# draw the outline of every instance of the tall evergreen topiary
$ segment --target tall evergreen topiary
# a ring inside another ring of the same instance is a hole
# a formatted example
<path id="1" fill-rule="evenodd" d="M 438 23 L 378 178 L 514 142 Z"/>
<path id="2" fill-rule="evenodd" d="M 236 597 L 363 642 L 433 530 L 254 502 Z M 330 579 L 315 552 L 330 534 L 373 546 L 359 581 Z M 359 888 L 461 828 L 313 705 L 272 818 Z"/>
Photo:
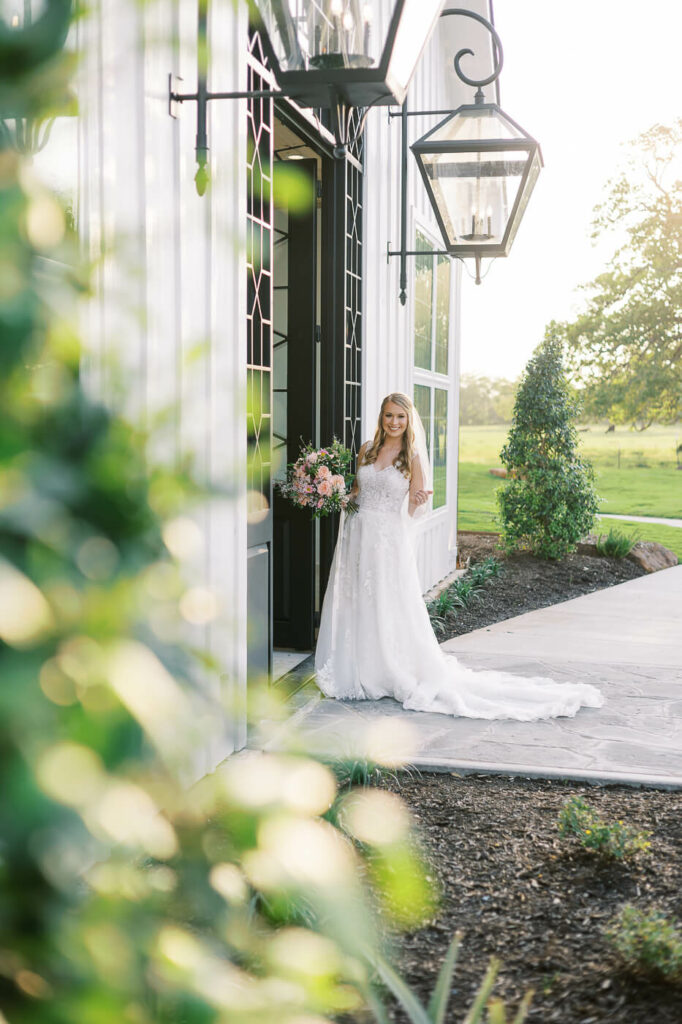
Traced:
<path id="1" fill-rule="evenodd" d="M 577 454 L 578 436 L 574 423 L 580 406 L 569 389 L 564 372 L 561 343 L 550 333 L 536 351 L 527 366 L 517 392 L 510 432 L 500 458 L 508 471 L 509 480 L 497 493 L 503 528 L 503 538 L 508 550 L 524 547 L 542 558 L 560 558 L 575 549 L 577 542 L 591 529 L 598 506 L 598 499 L 594 489 L 592 465 Z"/>

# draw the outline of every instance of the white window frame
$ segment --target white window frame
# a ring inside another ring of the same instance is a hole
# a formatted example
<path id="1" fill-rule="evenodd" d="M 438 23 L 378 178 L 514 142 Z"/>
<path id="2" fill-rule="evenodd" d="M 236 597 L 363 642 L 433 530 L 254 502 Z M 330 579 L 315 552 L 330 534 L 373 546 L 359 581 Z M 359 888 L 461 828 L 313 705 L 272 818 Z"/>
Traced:
<path id="1" fill-rule="evenodd" d="M 447 514 L 452 495 L 456 493 L 456 471 L 452 472 L 453 462 L 451 444 L 453 417 L 455 413 L 453 397 L 456 392 L 454 376 L 457 371 L 455 352 L 456 268 L 451 264 L 448 304 L 448 365 L 446 374 L 416 366 L 415 361 L 415 322 L 416 306 L 413 300 L 411 315 L 411 338 L 412 398 L 416 384 L 430 388 L 432 413 L 430 420 L 429 450 L 433 462 L 434 441 L 435 399 L 434 391 L 436 387 L 447 392 L 447 445 L 445 502 L 431 513 L 430 519 Z M 438 295 L 436 270 L 438 258 L 435 254 L 444 247 L 433 230 L 423 222 L 415 218 L 414 226 L 413 249 L 417 249 L 417 233 L 421 235 L 433 249 L 434 284 L 432 297 L 431 324 L 431 367 L 435 367 L 436 353 L 436 318 Z M 412 260 L 412 294 L 416 295 L 416 259 Z"/>

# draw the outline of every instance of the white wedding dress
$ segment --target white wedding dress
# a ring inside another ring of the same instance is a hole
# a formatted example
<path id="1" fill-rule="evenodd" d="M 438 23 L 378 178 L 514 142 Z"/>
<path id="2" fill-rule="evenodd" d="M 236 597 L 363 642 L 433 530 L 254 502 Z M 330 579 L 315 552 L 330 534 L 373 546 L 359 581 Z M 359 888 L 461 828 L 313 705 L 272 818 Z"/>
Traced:
<path id="1" fill-rule="evenodd" d="M 391 696 L 407 709 L 482 719 L 512 719 L 528 721 L 575 715 L 581 707 L 601 707 L 603 697 L 593 685 L 560 683 L 541 677 L 524 677 L 497 671 L 469 669 L 441 650 L 433 632 L 421 592 L 406 511 L 409 481 L 392 465 L 378 471 L 373 464 L 361 466 L 356 477 L 359 485 L 358 513 L 342 520 L 323 608 L 315 659 L 317 683 L 326 696 L 343 699 L 375 700 Z"/>

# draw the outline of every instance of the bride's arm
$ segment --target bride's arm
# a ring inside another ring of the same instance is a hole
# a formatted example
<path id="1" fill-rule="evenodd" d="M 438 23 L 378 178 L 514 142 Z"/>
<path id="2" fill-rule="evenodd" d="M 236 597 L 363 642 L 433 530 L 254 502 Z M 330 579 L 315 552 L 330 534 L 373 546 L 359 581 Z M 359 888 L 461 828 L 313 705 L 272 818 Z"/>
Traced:
<path id="1" fill-rule="evenodd" d="M 409 515 L 413 516 L 416 508 L 428 501 L 429 496 L 432 492 L 425 489 L 425 482 L 419 458 L 415 456 L 412 461 L 408 511 Z"/>
<path id="2" fill-rule="evenodd" d="M 349 496 L 351 501 L 355 501 L 359 493 L 360 486 L 356 474 L 356 476 L 353 482 Z M 365 442 L 361 447 L 358 454 L 357 466 L 359 468 L 363 460 L 365 451 L 369 442 Z"/>

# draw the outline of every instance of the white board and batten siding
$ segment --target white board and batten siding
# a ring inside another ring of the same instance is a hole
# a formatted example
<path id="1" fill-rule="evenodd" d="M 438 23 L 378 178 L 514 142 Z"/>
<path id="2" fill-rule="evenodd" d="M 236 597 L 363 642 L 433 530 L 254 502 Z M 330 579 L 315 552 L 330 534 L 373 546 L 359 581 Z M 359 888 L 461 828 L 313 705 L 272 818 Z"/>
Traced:
<path id="1" fill-rule="evenodd" d="M 399 303 L 399 257 L 387 258 L 387 248 L 400 249 L 401 152 L 401 118 L 389 119 L 386 107 L 372 112 L 367 121 L 363 233 L 363 384 L 362 395 L 363 440 L 373 437 L 381 400 L 389 392 L 399 390 L 412 396 L 415 383 L 434 381 L 431 374 L 424 376 L 414 365 L 415 283 L 415 259 L 407 257 L 407 304 Z M 457 496 L 461 283 L 462 265 L 454 260 L 451 273 L 449 362 L 447 378 L 437 383 L 448 391 L 447 503 L 416 523 L 418 568 L 424 593 L 450 572 L 456 560 Z M 453 69 L 453 57 L 460 48 L 470 45 L 476 56 L 464 59 L 463 68 L 471 77 L 485 76 L 491 67 L 489 36 L 484 28 L 461 16 L 441 20 L 421 59 L 409 90 L 408 110 L 453 110 L 463 103 L 473 102 L 474 90 L 457 79 Z M 415 250 L 417 230 L 439 251 L 444 244 L 412 153 L 408 151 L 407 250 Z M 408 145 L 439 123 L 439 117 L 409 117 L 408 122 Z M 468 0 L 462 6 L 489 18 L 488 0 Z M 487 98 L 494 98 L 491 86 Z"/>
<path id="2" fill-rule="evenodd" d="M 98 0 L 78 27 L 83 39 L 80 79 L 78 218 L 86 254 L 93 264 L 95 295 L 82 316 L 87 351 L 83 373 L 93 391 L 144 425 L 165 414 L 162 429 L 155 429 L 151 459 L 174 465 L 190 454 L 199 477 L 231 493 L 192 511 L 203 540 L 184 566 L 191 585 L 215 592 L 220 610 L 217 619 L 204 625 L 187 623 L 187 640 L 209 651 L 226 667 L 223 679 L 197 680 L 206 697 L 204 735 L 189 774 L 198 777 L 213 769 L 228 753 L 246 743 L 244 714 L 215 715 L 215 698 L 241 699 L 246 686 L 247 628 L 246 443 L 244 393 L 246 370 L 245 178 L 246 120 L 244 101 L 209 104 L 208 128 L 213 188 L 201 199 L 194 188 L 196 109 L 192 102 L 181 107 L 175 120 L 168 114 L 168 73 L 181 76 L 180 89 L 191 93 L 196 86 L 197 46 L 196 3 L 179 0 Z M 398 303 L 398 259 L 386 260 L 386 247 L 400 245 L 400 124 L 383 109 L 372 112 L 368 122 L 364 209 L 363 425 L 365 438 L 373 435 L 379 401 L 390 390 L 413 390 L 414 260 L 408 262 L 408 305 Z M 458 269 L 451 276 L 448 472 L 448 503 L 416 527 L 420 533 L 419 567 L 424 590 L 449 571 L 455 551 L 460 288 Z M 471 40 L 471 27 L 460 18 L 457 27 L 441 23 L 423 58 L 410 93 L 411 108 L 453 108 L 471 97 L 450 72 L 453 53 Z M 209 29 L 212 52 L 210 88 L 221 91 L 244 89 L 246 79 L 246 6 L 227 0 L 211 0 Z M 410 155 L 408 248 L 413 248 L 417 228 L 440 249 L 440 237 Z M 434 124 L 434 119 L 410 118 L 410 142 Z M 487 14 L 487 0 L 468 0 L 468 5 Z"/>
<path id="3" fill-rule="evenodd" d="M 191 513 L 203 539 L 186 561 L 186 576 L 193 586 L 211 590 L 218 598 L 219 616 L 208 624 L 187 624 L 186 640 L 212 653 L 226 667 L 223 679 L 199 680 L 205 696 L 205 733 L 190 773 L 199 778 L 246 741 L 243 715 L 215 715 L 215 698 L 238 699 L 246 686 L 246 521 L 245 474 L 246 284 L 244 246 L 246 203 L 244 178 L 246 117 L 243 102 L 209 104 L 209 146 L 215 186 L 201 199 L 194 186 L 195 162 L 196 104 L 185 104 L 175 119 L 168 115 L 168 73 L 182 76 L 181 89 L 190 93 L 196 87 L 197 5 L 176 0 L 98 0 L 82 24 L 84 61 L 79 86 L 81 109 L 79 219 L 86 252 L 94 266 L 96 296 L 84 313 L 83 332 L 88 351 L 84 368 L 91 387 L 107 401 L 121 405 L 132 420 L 144 424 L 165 413 L 164 425 L 155 431 L 150 458 L 174 466 L 190 454 L 197 475 L 211 485 L 231 491 L 229 497 L 209 501 Z M 212 89 L 235 90 L 244 87 L 246 24 L 230 0 L 213 0 L 210 7 Z"/>

